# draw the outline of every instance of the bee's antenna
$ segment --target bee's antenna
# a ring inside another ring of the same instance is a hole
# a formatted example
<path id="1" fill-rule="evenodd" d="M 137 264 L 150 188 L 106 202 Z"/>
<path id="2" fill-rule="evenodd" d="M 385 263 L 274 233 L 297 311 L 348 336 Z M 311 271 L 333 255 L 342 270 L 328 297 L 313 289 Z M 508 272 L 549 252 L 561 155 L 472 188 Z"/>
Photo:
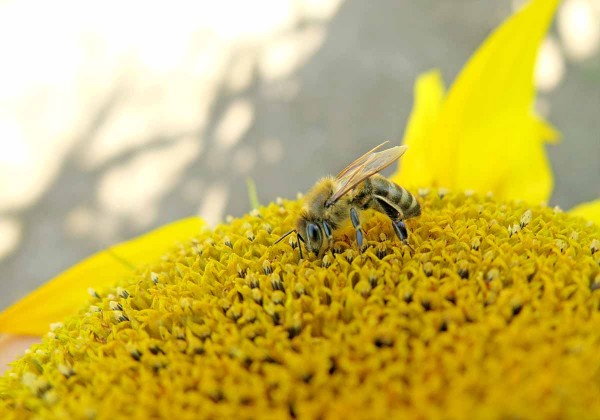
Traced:
<path id="1" fill-rule="evenodd" d="M 293 233 L 297 233 L 297 231 L 296 229 L 292 229 L 282 235 L 277 241 L 275 241 L 273 245 L 275 245 L 284 239 L 288 236 Z"/>
<path id="2" fill-rule="evenodd" d="M 284 239 L 288 236 L 293 233 L 297 233 L 296 234 L 298 241 L 298 245 L 299 249 L 300 259 L 303 259 L 302 248 L 300 241 L 304 243 L 305 242 L 303 237 L 297 232 L 297 229 L 292 229 L 282 235 L 278 240 L 273 243 L 273 245 L 275 245 Z"/>

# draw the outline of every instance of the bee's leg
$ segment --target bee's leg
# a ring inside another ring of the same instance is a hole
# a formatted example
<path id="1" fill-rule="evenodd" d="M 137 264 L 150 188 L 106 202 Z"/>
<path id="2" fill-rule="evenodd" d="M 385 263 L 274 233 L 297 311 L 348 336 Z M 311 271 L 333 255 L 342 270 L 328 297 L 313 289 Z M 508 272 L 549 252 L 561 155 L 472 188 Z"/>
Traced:
<path id="1" fill-rule="evenodd" d="M 406 226 L 403 220 L 392 220 L 392 225 L 396 234 L 401 241 L 405 244 L 407 244 L 408 234 L 408 230 L 407 232 Z"/>
<path id="2" fill-rule="evenodd" d="M 356 236 L 357 242 L 359 249 L 360 252 L 362 252 L 363 248 L 364 231 L 362 229 L 359 218 L 358 213 L 354 207 L 353 206 L 350 210 L 350 214 L 352 223 L 356 231 Z"/>
<path id="3" fill-rule="evenodd" d="M 401 241 L 405 245 L 409 248 L 414 252 L 414 248 L 408 243 L 408 232 L 406 228 L 406 226 L 403 220 L 402 219 L 394 220 L 392 218 L 392 225 L 396 234 Z"/>
<path id="4" fill-rule="evenodd" d="M 302 250 L 302 246 L 301 242 L 304 243 L 305 243 L 304 239 L 300 234 L 296 232 L 297 235 L 299 252 L 300 260 L 304 259 L 303 258 Z"/>
<path id="5" fill-rule="evenodd" d="M 404 222 L 405 218 L 405 214 L 399 209 L 395 206 L 393 206 L 383 197 L 375 195 L 376 202 L 378 205 L 378 207 L 373 207 L 377 210 L 388 216 L 391 220 L 394 231 L 397 237 L 401 240 L 403 244 L 408 245 L 408 232 L 406 226 Z"/>

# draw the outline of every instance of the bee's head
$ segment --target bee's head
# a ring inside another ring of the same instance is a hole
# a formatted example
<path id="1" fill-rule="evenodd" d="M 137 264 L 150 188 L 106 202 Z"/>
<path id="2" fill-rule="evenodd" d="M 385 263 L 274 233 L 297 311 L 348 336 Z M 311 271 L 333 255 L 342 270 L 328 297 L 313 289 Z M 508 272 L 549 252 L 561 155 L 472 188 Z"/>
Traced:
<path id="1" fill-rule="evenodd" d="M 298 228 L 298 232 L 305 242 L 305 245 L 308 251 L 313 253 L 316 255 L 320 254 L 323 247 L 323 231 L 321 225 L 316 221 L 312 221 L 303 217 L 299 219 L 297 230 Z"/>

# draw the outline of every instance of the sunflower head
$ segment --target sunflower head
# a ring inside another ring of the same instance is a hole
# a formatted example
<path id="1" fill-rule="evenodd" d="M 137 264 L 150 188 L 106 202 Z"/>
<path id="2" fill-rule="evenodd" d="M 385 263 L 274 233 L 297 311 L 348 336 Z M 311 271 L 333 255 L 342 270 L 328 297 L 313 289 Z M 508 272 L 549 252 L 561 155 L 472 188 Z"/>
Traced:
<path id="1" fill-rule="evenodd" d="M 91 304 L 81 313 L 54 327 L 41 344 L 32 348 L 0 382 L 0 407 L 20 415 L 33 412 L 45 418 L 60 415 L 106 417 L 116 414 L 140 417 L 202 415 L 228 417 L 232 415 L 286 417 L 377 417 L 392 413 L 416 417 L 469 412 L 478 417 L 510 415 L 552 417 L 579 414 L 573 407 L 597 408 L 600 386 L 595 380 L 600 332 L 594 326 L 600 319 L 600 228 L 553 209 L 512 202 L 499 202 L 488 196 L 434 190 L 421 192 L 422 216 L 408 222 L 411 228 L 410 247 L 398 242 L 385 216 L 367 211 L 363 223 L 369 247 L 359 254 L 351 225 L 337 229 L 333 246 L 321 259 L 311 256 L 300 261 L 295 239 L 272 245 L 285 229 L 293 227 L 300 208 L 299 202 L 282 201 L 204 233 L 166 255 L 161 261 L 113 289 L 95 293 Z"/>

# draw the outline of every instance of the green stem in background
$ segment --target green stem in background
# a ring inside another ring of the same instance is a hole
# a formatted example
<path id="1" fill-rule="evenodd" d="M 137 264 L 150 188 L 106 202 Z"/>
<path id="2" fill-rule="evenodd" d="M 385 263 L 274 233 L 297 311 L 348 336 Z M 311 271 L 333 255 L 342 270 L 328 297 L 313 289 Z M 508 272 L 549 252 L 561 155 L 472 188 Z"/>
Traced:
<path id="1" fill-rule="evenodd" d="M 251 209 L 256 209 L 261 206 L 258 197 L 256 187 L 256 185 L 252 178 L 248 177 L 247 176 L 246 181 L 246 182 L 248 190 L 249 201 L 250 203 Z"/>

